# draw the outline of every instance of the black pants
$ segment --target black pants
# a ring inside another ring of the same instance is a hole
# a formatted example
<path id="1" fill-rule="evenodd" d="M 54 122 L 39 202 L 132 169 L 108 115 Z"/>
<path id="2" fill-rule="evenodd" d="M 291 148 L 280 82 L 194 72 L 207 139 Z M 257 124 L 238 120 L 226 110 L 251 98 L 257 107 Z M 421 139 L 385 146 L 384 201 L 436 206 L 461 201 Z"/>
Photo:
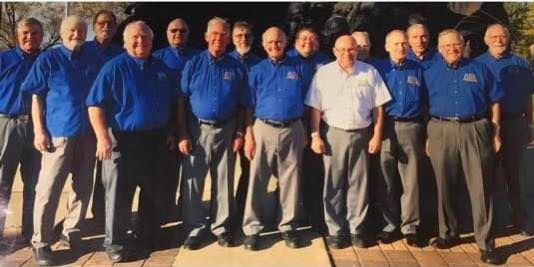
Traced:
<path id="1" fill-rule="evenodd" d="M 160 198 L 158 190 L 159 176 L 157 170 L 159 152 L 165 148 L 165 133 L 162 129 L 142 132 L 124 132 L 110 131 L 113 144 L 113 150 L 111 159 L 103 161 L 102 172 L 102 182 L 105 190 L 106 208 L 106 221 L 104 246 L 115 246 L 115 249 L 119 249 L 126 244 L 127 236 L 131 214 L 133 197 L 137 186 L 141 187 L 141 192 L 139 201 L 138 218 L 135 231 L 138 241 L 148 247 L 157 243 L 160 219 Z"/>

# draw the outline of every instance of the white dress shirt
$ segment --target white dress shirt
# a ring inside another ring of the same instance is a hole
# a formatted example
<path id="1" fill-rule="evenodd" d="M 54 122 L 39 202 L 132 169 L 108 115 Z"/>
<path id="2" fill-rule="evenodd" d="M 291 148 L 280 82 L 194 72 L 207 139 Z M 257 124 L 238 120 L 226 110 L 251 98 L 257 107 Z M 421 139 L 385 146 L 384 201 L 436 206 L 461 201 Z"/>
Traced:
<path id="1" fill-rule="evenodd" d="M 357 60 L 352 69 L 352 73 L 348 74 L 342 70 L 337 61 L 335 61 L 319 68 L 314 77 L 305 100 L 305 104 L 316 109 L 321 111 L 323 120 L 330 126 L 347 130 L 352 130 L 366 128 L 372 123 L 372 109 L 382 105 L 391 100 L 391 97 L 386 86 L 377 70 L 369 64 Z"/>

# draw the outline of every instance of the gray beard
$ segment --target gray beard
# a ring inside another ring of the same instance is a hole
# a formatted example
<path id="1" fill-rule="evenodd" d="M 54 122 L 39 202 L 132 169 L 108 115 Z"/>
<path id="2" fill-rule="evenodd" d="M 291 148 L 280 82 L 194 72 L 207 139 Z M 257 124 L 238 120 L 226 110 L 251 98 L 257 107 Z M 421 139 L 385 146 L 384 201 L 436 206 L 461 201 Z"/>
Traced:
<path id="1" fill-rule="evenodd" d="M 236 47 L 236 51 L 241 55 L 244 55 L 250 51 L 251 47 L 250 46 L 244 49 Z"/>

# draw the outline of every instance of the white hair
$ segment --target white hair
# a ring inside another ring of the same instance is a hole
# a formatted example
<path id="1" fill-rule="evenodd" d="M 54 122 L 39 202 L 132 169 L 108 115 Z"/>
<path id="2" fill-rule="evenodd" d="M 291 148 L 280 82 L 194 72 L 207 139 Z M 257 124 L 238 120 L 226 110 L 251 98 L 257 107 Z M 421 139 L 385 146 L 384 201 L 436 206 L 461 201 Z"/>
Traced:
<path id="1" fill-rule="evenodd" d="M 211 32 L 212 28 L 215 24 L 223 24 L 224 29 L 228 32 L 230 28 L 230 26 L 227 21 L 219 17 L 214 17 L 208 21 L 207 26 L 206 33 L 204 34 L 208 34 Z"/>
<path id="2" fill-rule="evenodd" d="M 70 15 L 62 20 L 60 27 L 60 34 L 62 34 L 70 30 L 70 26 L 71 27 L 75 25 L 81 25 L 86 33 L 87 33 L 87 24 L 80 16 L 76 15 Z"/>
<path id="3" fill-rule="evenodd" d="M 123 39 L 125 43 L 126 41 L 130 35 L 134 27 L 139 27 L 142 31 L 143 32 L 149 35 L 150 39 L 154 39 L 153 38 L 154 35 L 152 30 L 144 21 L 138 20 L 139 21 L 130 22 L 125 28 L 123 34 Z"/>

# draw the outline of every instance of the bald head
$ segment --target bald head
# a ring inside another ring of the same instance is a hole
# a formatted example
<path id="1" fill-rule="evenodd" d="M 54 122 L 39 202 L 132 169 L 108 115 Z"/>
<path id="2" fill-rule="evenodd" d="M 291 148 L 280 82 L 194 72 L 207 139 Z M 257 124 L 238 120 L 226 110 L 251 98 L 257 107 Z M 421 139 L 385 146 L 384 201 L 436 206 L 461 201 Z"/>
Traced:
<path id="1" fill-rule="evenodd" d="M 189 33 L 189 29 L 188 25 L 184 20 L 180 18 L 175 18 L 177 19 L 172 20 L 168 25 L 166 33 L 168 42 L 169 42 L 169 45 L 174 47 L 181 48 L 185 47 L 188 39 Z"/>
<path id="2" fill-rule="evenodd" d="M 408 40 L 407 36 L 405 32 L 401 30 L 393 30 L 386 35 L 385 44 L 385 49 L 389 54 L 390 58 L 393 62 L 398 63 L 404 61 L 406 58 L 409 47 Z"/>
<path id="3" fill-rule="evenodd" d="M 358 50 L 358 60 L 365 60 L 370 57 L 370 53 L 371 45 L 368 32 L 362 31 L 356 31 L 352 33 L 352 38 L 356 41 Z"/>
<path id="4" fill-rule="evenodd" d="M 286 46 L 287 46 L 287 39 L 285 34 L 280 28 L 276 27 L 269 27 L 262 35 L 262 44 L 269 58 L 276 60 L 280 60 L 283 58 Z"/>
<path id="5" fill-rule="evenodd" d="M 351 73 L 357 57 L 358 53 L 357 43 L 352 36 L 348 35 L 342 35 L 336 39 L 335 44 L 333 50 L 336 60 L 341 68 L 348 73 Z"/>

